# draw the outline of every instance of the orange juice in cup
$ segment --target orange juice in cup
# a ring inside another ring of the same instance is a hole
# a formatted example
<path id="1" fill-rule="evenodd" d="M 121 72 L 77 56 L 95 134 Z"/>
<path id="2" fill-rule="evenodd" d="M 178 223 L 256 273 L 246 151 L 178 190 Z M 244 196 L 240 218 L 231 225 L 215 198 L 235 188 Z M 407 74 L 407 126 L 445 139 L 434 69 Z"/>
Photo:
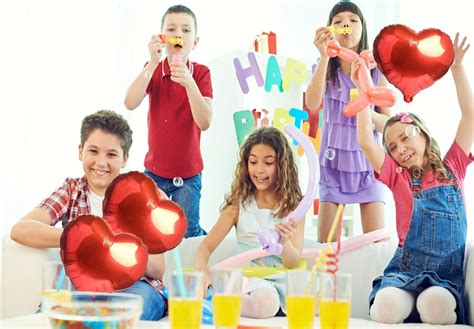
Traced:
<path id="1" fill-rule="evenodd" d="M 239 321 L 241 309 L 241 295 L 226 295 L 218 294 L 213 296 L 212 300 L 213 306 L 213 311 L 214 323 L 216 327 L 220 327 L 233 328 L 237 327 Z"/>
<path id="2" fill-rule="evenodd" d="M 170 322 L 171 328 L 185 328 L 194 329 L 200 328 L 201 323 L 202 319 L 202 309 L 203 299 L 176 298 L 171 298 L 169 301 L 169 310 Z"/>
<path id="3" fill-rule="evenodd" d="M 286 309 L 288 325 L 288 329 L 312 329 L 316 313 L 317 301 L 318 282 L 316 279 L 316 273 L 311 271 L 301 270 L 288 270 L 286 273 Z"/>
<path id="4" fill-rule="evenodd" d="M 321 328 L 335 329 L 338 328 L 348 328 L 351 306 L 351 301 L 344 301 L 340 300 L 336 301 L 328 300 L 322 300 L 320 304 L 320 318 Z"/>
<path id="5" fill-rule="evenodd" d="M 304 329 L 308 328 L 313 328 L 313 324 L 315 316 L 316 300 L 315 296 L 287 296 L 286 300 L 288 327 L 291 328 L 299 328 Z"/>
<path id="6" fill-rule="evenodd" d="M 212 280 L 212 285 L 213 295 L 212 299 L 213 309 L 213 317 L 215 328 L 237 328 L 240 317 L 241 309 L 242 281 L 242 270 L 237 268 L 233 269 L 225 269 L 215 270 L 211 272 Z"/>
<path id="7" fill-rule="evenodd" d="M 168 304 L 170 325 L 172 329 L 196 329 L 200 328 L 202 319 L 204 282 L 202 272 L 190 272 L 174 271 L 171 276 L 171 281 L 169 287 L 169 295 Z"/>
<path id="8" fill-rule="evenodd" d="M 349 328 L 349 323 L 351 308 L 351 274 L 329 273 L 322 273 L 320 279 L 321 294 L 320 309 L 320 324 L 322 329 L 342 329 Z"/>

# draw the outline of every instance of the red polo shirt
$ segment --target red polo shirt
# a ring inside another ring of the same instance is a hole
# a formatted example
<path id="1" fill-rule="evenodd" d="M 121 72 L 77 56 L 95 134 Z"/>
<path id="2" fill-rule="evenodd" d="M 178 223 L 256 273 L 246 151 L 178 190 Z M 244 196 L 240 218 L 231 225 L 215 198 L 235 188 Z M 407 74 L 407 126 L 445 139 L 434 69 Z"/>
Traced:
<path id="1" fill-rule="evenodd" d="M 179 84 L 171 81 L 169 64 L 165 57 L 156 69 L 147 88 L 147 93 L 149 97 L 148 128 L 148 143 L 149 149 L 145 158 L 144 166 L 158 176 L 169 178 L 177 177 L 188 178 L 196 175 L 203 170 L 203 163 L 200 148 L 200 137 L 201 131 L 194 121 L 192 116 L 191 109 L 185 88 Z M 210 72 L 206 66 L 188 61 L 187 65 L 203 97 L 212 98 L 212 86 Z"/>

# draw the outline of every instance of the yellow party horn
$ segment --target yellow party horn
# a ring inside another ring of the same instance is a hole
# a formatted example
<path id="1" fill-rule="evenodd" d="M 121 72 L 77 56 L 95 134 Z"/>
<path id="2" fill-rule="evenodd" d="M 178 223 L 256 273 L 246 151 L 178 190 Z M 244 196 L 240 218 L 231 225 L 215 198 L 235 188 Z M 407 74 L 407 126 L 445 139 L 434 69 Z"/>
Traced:
<path id="1" fill-rule="evenodd" d="M 342 34 L 351 34 L 352 32 L 352 28 L 350 27 L 342 27 L 336 28 L 333 26 L 327 26 L 327 27 L 331 33 Z"/>

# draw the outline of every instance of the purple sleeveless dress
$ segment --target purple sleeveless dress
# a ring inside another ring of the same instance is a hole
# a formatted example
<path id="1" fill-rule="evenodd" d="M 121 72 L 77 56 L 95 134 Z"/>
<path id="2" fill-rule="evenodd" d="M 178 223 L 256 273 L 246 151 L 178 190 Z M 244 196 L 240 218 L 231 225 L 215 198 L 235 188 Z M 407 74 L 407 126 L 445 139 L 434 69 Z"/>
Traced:
<path id="1" fill-rule="evenodd" d="M 326 89 L 323 102 L 323 118 L 321 143 L 319 155 L 320 167 L 320 201 L 346 204 L 374 202 L 378 201 L 385 202 L 385 187 L 375 179 L 373 169 L 364 155 L 357 138 L 356 121 L 356 116 L 348 117 L 344 116 L 343 110 L 349 101 L 350 90 L 355 87 L 350 77 L 338 69 L 337 74 L 340 84 L 329 82 Z M 378 85 L 381 75 L 380 71 L 376 68 L 373 79 L 374 85 Z M 380 134 L 374 131 L 374 136 L 380 144 Z M 370 109 L 374 109 L 373 103 Z"/>

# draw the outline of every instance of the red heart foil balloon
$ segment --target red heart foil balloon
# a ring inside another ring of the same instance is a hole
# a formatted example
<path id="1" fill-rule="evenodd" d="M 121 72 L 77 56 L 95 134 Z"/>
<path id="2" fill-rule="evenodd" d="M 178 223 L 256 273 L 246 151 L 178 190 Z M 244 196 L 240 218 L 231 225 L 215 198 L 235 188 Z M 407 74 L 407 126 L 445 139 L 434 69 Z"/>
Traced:
<path id="1" fill-rule="evenodd" d="M 138 237 L 147 245 L 149 253 L 155 254 L 162 253 L 175 247 L 180 243 L 186 231 L 187 223 L 183 210 L 175 203 L 167 199 L 166 194 L 157 187 L 155 182 L 151 178 L 140 172 L 131 172 L 119 176 L 111 183 L 105 194 L 103 214 L 105 219 L 109 224 L 114 232 L 126 232 L 134 234 Z"/>
<path id="2" fill-rule="evenodd" d="M 107 223 L 102 218 L 91 215 L 83 215 L 66 225 L 60 239 L 60 253 L 66 273 L 77 290 L 84 291 L 110 292 L 130 287 L 145 274 L 148 258 L 148 252 L 147 248 L 140 239 L 131 234 L 126 233 L 114 234 Z"/>
<path id="3" fill-rule="evenodd" d="M 440 30 L 432 28 L 424 30 L 418 33 L 403 25 L 391 25 L 382 29 L 374 41 L 374 49 L 373 54 L 379 68 L 386 78 L 403 93 L 405 102 L 411 102 L 414 96 L 420 91 L 430 86 L 437 80 L 444 76 L 449 69 L 454 59 L 454 51 L 452 42 L 449 36 Z"/>

